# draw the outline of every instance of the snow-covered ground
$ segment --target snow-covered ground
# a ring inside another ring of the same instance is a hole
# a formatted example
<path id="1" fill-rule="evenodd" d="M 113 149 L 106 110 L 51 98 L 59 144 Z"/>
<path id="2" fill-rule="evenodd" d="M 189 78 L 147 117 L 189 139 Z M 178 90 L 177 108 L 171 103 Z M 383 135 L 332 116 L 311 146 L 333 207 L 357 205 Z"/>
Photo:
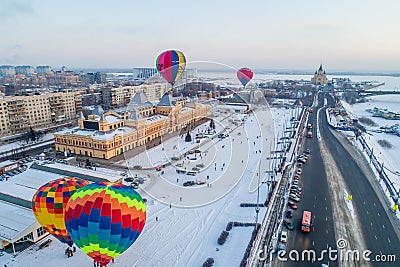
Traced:
<path id="1" fill-rule="evenodd" d="M 30 148 L 33 146 L 38 145 L 46 141 L 54 141 L 53 138 L 53 133 L 49 133 L 45 135 L 41 137 L 40 137 L 38 141 L 29 141 L 28 144 L 25 140 L 17 141 L 12 143 L 1 145 L 0 146 L 0 152 L 15 151 L 22 151 L 29 147 Z"/>
<path id="2" fill-rule="evenodd" d="M 291 109 L 272 109 L 273 120 L 269 110 L 260 109 L 247 117 L 243 125 L 236 127 L 228 120 L 216 119 L 217 132 L 224 127 L 229 127 L 229 136 L 225 138 L 203 139 L 200 144 L 201 157 L 195 160 L 181 159 L 163 169 L 164 174 L 151 170 L 132 170 L 132 173 L 146 178 L 145 182 L 138 190 L 147 200 L 147 223 L 141 235 L 131 248 L 108 266 L 200 266 L 209 257 L 215 258 L 215 266 L 238 266 L 242 258 L 250 238 L 253 227 L 233 227 L 225 244 L 221 246 L 217 244 L 218 237 L 230 221 L 255 222 L 255 208 L 240 207 L 240 203 L 255 203 L 257 198 L 258 172 L 261 172 L 260 182 L 267 178 L 266 172 L 272 162 L 268 158 L 271 150 L 279 150 L 281 145 L 275 147 L 277 131 L 282 134 L 284 125 L 288 126 L 293 113 Z M 9 266 L 93 266 L 91 259 L 78 250 L 71 259 L 64 255 L 65 246 L 55 239 L 49 247 L 39 250 L 28 250 L 14 258 L 7 255 L 0 257 L 0 263 Z M 190 144 L 179 138 L 166 141 L 160 146 L 146 151 L 148 158 L 154 161 L 150 164 L 155 167 L 163 158 L 170 159 L 174 151 L 187 151 L 182 146 L 199 145 L 198 143 Z M 180 168 L 190 168 L 200 163 L 205 165 L 195 177 L 176 173 L 177 164 L 182 164 Z M 208 184 L 183 187 L 182 183 L 189 179 L 193 180 L 200 179 L 205 180 Z M 260 186 L 260 202 L 264 202 L 267 194 L 267 184 Z M 259 223 L 264 216 L 265 208 L 260 209 Z"/>
<path id="3" fill-rule="evenodd" d="M 396 95 L 382 95 L 378 96 L 368 97 L 369 101 L 364 103 L 359 103 L 352 105 L 344 104 L 344 107 L 351 112 L 353 116 L 360 118 L 361 117 L 366 117 L 374 121 L 379 126 L 371 126 L 365 125 L 367 132 L 364 137 L 369 146 L 374 149 L 374 154 L 377 158 L 379 162 L 383 162 L 387 174 L 397 190 L 400 190 L 400 162 L 397 157 L 400 153 L 400 137 L 391 134 L 383 133 L 377 133 L 370 130 L 378 129 L 381 126 L 391 126 L 397 123 L 400 123 L 398 120 L 387 120 L 383 118 L 376 117 L 372 117 L 372 114 L 367 112 L 366 109 L 373 109 L 374 107 L 383 108 L 399 113 L 400 113 L 400 96 Z M 393 146 L 390 148 L 385 148 L 378 144 L 378 140 L 386 140 Z"/>

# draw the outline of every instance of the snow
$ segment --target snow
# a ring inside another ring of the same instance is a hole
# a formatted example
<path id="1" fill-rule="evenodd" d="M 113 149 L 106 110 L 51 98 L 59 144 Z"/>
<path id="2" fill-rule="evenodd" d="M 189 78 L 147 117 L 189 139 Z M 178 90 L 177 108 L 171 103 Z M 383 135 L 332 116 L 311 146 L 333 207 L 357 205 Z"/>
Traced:
<path id="1" fill-rule="evenodd" d="M 0 238 L 3 238 L 7 240 L 12 240 L 16 236 L 22 231 L 23 231 L 36 222 L 36 220 L 31 210 L 17 206 L 11 205 L 0 201 Z"/>
<path id="2" fill-rule="evenodd" d="M 290 119 L 293 115 L 293 110 L 274 108 L 270 110 L 264 108 L 256 110 L 254 114 L 249 115 L 215 114 L 216 136 L 219 132 L 230 133 L 226 138 L 203 138 L 200 144 L 193 142 L 185 142 L 183 137 L 172 138 L 132 159 L 119 162 L 120 165 L 153 167 L 170 161 L 174 163 L 163 168 L 164 173 L 157 172 L 152 168 L 148 170 L 131 170 L 131 174 L 146 177 L 145 182 L 138 190 L 141 195 L 147 199 L 147 222 L 143 231 L 135 243 L 109 266 L 201 266 L 208 257 L 214 258 L 216 266 L 238 266 L 248 245 L 253 227 L 233 227 L 225 244 L 221 246 L 217 244 L 217 240 L 229 221 L 248 222 L 255 222 L 255 209 L 238 206 L 243 202 L 256 203 L 258 180 L 261 182 L 269 177 L 266 173 L 270 166 L 276 167 L 277 163 L 268 159 L 271 150 L 282 150 L 282 144 L 275 146 L 277 135 L 281 136 Z M 20 254 L 15 258 L 0 256 L 0 263 L 9 266 L 42 266 L 45 261 L 47 266 L 93 266 L 93 261 L 78 249 L 72 258 L 68 258 L 63 254 L 66 246 L 51 237 L 53 241 L 49 247 L 36 251 L 35 247 Z M 202 155 L 196 160 L 182 159 L 175 161 L 169 160 L 174 156 L 179 156 L 199 145 Z M 201 163 L 205 165 L 195 177 L 176 173 L 177 164 L 181 163 L 185 160 L 181 168 L 189 169 Z M 193 180 L 200 179 L 205 180 L 211 187 L 206 184 L 183 188 L 182 183 L 188 179 Z M 263 183 L 260 187 L 260 203 L 265 201 L 269 186 Z M 208 127 L 209 123 L 192 130 L 192 136 Z M 259 215 L 259 223 L 266 212 L 266 208 L 261 208 Z M 238 118 L 245 118 L 243 125 L 234 126 Z M 78 168 L 81 173 L 92 171 Z M 260 180 L 258 174 L 259 170 L 261 175 Z"/>

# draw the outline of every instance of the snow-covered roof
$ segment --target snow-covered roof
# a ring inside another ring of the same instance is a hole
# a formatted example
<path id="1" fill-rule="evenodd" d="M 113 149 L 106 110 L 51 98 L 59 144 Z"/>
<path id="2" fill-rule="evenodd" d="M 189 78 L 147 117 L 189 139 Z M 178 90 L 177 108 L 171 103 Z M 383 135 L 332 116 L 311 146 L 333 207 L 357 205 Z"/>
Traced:
<path id="1" fill-rule="evenodd" d="M 107 115 L 106 117 L 105 115 L 105 120 L 109 123 L 114 123 L 119 122 L 122 120 L 116 116 L 112 115 Z"/>
<path id="2" fill-rule="evenodd" d="M 32 226 L 32 224 L 38 224 L 35 217 L 30 209 L 24 208 L 3 202 L 0 201 L 0 238 L 4 240 L 10 241 L 14 241 L 22 237 L 24 231 Z"/>
<path id="3" fill-rule="evenodd" d="M 171 94 L 167 93 L 165 93 L 162 97 L 157 105 L 158 106 L 173 106 L 173 99 Z"/>
<path id="4" fill-rule="evenodd" d="M 157 114 L 159 115 L 154 115 L 147 118 L 145 119 L 147 119 L 147 123 L 150 124 L 164 119 L 168 117 L 168 116 Z"/>
<path id="5" fill-rule="evenodd" d="M 67 134 L 70 134 L 82 136 L 90 136 L 95 140 L 110 140 L 114 138 L 116 134 L 122 135 L 130 133 L 137 130 L 135 129 L 137 128 L 124 126 L 107 132 L 105 132 L 94 130 L 84 129 L 80 129 L 76 127 L 72 129 L 70 129 L 64 130 L 56 134 L 64 135 Z"/>
<path id="6" fill-rule="evenodd" d="M 16 162 L 9 160 L 5 160 L 7 161 L 0 162 L 0 168 L 6 166 L 11 165 L 16 163 Z"/>

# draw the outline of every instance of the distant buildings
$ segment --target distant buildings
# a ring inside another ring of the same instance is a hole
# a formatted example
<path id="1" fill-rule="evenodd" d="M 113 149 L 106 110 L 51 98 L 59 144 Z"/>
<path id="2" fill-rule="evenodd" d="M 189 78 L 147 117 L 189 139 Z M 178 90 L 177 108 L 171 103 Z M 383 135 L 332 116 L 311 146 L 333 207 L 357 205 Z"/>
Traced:
<path id="1" fill-rule="evenodd" d="M 37 66 L 36 69 L 37 74 L 51 74 L 53 73 L 51 67 L 49 66 Z"/>
<path id="2" fill-rule="evenodd" d="M 315 85 L 329 84 L 328 83 L 328 79 L 327 79 L 325 70 L 323 70 L 322 63 L 319 68 L 315 73 L 313 78 L 311 79 L 311 83 Z"/>
<path id="3" fill-rule="evenodd" d="M 29 131 L 30 127 L 34 129 L 44 129 L 50 126 L 64 122 L 67 122 L 76 119 L 76 114 L 82 110 L 82 105 L 80 92 L 76 91 L 68 91 L 64 92 L 56 92 L 44 94 L 37 94 L 18 96 L 10 96 L 0 97 L 0 136 L 3 137 Z"/>
<path id="4" fill-rule="evenodd" d="M 206 117 L 210 116 L 210 106 L 201 104 L 194 99 L 188 100 L 187 98 L 173 99 L 169 93 L 165 93 L 156 106 L 150 102 L 142 91 L 136 93 L 129 103 L 127 112 L 119 113 L 112 111 L 104 112 L 102 108 L 98 106 L 87 118 L 82 115 L 78 120 L 78 128 L 55 133 L 54 136 L 55 140 L 56 150 L 91 157 L 109 159 L 123 153 L 134 149 L 170 132 L 178 131 L 190 124 Z"/>

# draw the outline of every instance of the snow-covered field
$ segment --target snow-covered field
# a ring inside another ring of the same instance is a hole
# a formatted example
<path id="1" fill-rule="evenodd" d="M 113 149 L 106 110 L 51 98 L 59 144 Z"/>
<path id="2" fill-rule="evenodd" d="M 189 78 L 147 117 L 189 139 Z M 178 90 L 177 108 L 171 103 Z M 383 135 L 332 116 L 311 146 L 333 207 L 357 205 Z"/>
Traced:
<path id="1" fill-rule="evenodd" d="M 248 115 L 243 124 L 236 126 L 232 123 L 236 120 L 228 118 L 224 120 L 222 115 L 215 118 L 217 134 L 228 127 L 229 136 L 225 138 L 205 138 L 199 143 L 188 143 L 179 137 L 163 142 L 160 146 L 147 150 L 142 158 L 128 160 L 130 166 L 137 164 L 152 166 L 171 161 L 171 157 L 182 154 L 198 145 L 201 152 L 191 159 L 183 158 L 164 168 L 163 173 L 152 170 L 131 170 L 132 174 L 147 178 L 145 182 L 138 190 L 143 197 L 147 198 L 147 222 L 142 233 L 132 247 L 115 260 L 110 266 L 201 266 L 208 256 L 214 258 L 216 266 L 238 266 L 250 239 L 253 227 L 233 227 L 225 244 L 221 246 L 217 244 L 218 237 L 229 221 L 248 222 L 255 222 L 255 208 L 240 207 L 240 203 L 256 203 L 257 195 L 256 186 L 268 177 L 266 172 L 271 165 L 270 150 L 281 150 L 281 145 L 275 146 L 277 133 L 282 134 L 284 125 L 288 126 L 294 110 L 273 108 L 272 113 L 267 109 L 260 108 L 254 114 Z M 93 261 L 78 249 L 72 258 L 67 258 L 64 254 L 65 246 L 55 239 L 49 247 L 36 251 L 36 249 L 28 250 L 13 258 L 8 255 L 0 257 L 0 265 L 15 266 L 93 266 Z M 205 164 L 195 176 L 185 174 L 177 174 L 176 168 L 188 170 L 199 164 Z M 182 185 L 184 181 L 202 179 L 206 184 L 186 187 Z M 260 186 L 260 202 L 264 202 L 268 191 L 267 184 Z M 193 135 L 205 129 L 209 125 L 203 125 L 193 131 Z M 264 215 L 266 208 L 260 208 L 259 223 Z"/>

